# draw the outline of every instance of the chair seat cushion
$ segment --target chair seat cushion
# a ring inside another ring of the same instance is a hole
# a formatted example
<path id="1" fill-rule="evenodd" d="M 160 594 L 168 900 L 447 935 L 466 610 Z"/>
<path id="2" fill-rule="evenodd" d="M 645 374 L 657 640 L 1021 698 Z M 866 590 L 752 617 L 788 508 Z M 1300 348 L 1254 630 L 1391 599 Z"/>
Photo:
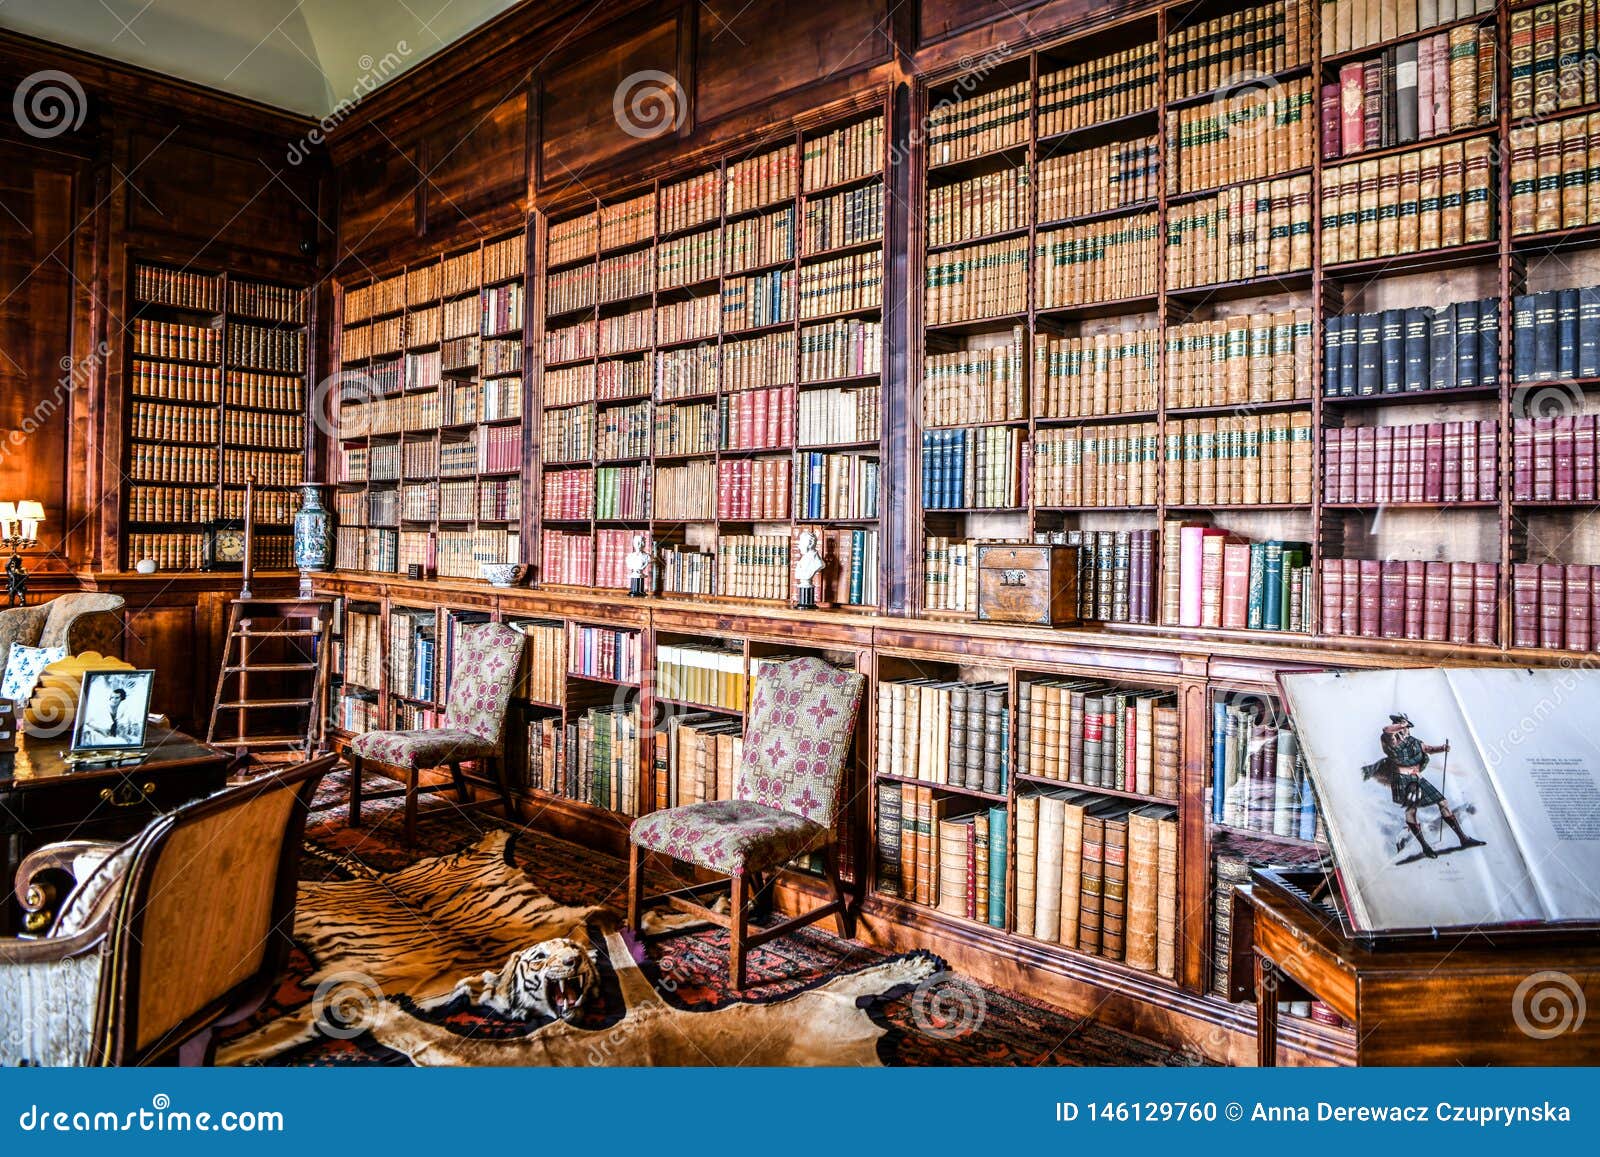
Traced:
<path id="1" fill-rule="evenodd" d="M 780 865 L 802 853 L 824 845 L 830 836 L 830 830 L 800 816 L 745 800 L 726 800 L 692 804 L 654 812 L 633 822 L 629 838 L 638 846 L 721 873 L 732 874 L 763 871 Z"/>
<path id="2" fill-rule="evenodd" d="M 431 768 L 453 761 L 480 758 L 497 754 L 494 744 L 466 731 L 445 729 L 416 731 L 379 731 L 363 733 L 352 741 L 351 750 L 361 758 L 388 765 L 410 769 Z"/>

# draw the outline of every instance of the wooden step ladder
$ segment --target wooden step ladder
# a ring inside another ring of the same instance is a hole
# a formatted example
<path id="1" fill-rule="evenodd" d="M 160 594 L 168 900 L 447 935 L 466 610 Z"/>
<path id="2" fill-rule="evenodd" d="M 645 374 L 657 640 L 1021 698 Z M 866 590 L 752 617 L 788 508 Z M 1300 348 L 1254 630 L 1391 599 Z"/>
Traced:
<path id="1" fill-rule="evenodd" d="M 334 599 L 318 596 L 267 598 L 243 596 L 230 601 L 228 628 L 206 742 L 259 759 L 272 754 L 309 756 L 323 747 Z M 262 711 L 304 709 L 304 731 L 261 733 L 253 731 L 254 713 Z M 255 661 L 255 649 L 268 640 L 290 640 L 307 658 L 275 656 L 263 661 Z M 252 676 L 274 675 L 271 693 L 258 695 L 259 681 L 252 688 Z M 304 694 L 282 690 L 297 675 L 310 683 Z M 233 735 L 221 734 L 224 713 L 234 715 Z"/>

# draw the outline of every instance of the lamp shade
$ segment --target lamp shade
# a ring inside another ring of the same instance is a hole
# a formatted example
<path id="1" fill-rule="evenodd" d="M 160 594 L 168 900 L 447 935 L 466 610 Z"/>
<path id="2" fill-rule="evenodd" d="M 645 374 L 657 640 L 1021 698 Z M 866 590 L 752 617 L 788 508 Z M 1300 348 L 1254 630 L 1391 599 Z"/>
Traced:
<path id="1" fill-rule="evenodd" d="M 36 501 L 21 501 L 16 504 L 16 517 L 24 520 L 43 521 L 45 516 L 42 504 Z"/>
<path id="2" fill-rule="evenodd" d="M 0 502 L 0 521 L 9 522 L 16 521 L 19 517 L 16 504 L 9 502 Z"/>

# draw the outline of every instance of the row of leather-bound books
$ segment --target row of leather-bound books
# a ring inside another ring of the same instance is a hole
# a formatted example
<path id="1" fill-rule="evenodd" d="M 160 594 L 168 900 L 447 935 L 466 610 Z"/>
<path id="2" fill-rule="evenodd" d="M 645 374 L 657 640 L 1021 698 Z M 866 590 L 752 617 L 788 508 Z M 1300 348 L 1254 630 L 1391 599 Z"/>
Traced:
<path id="1" fill-rule="evenodd" d="M 1010 923 L 1007 896 L 1007 813 L 1004 807 L 975 808 L 971 802 L 935 795 L 932 788 L 883 781 L 877 785 L 875 818 L 877 891 L 1004 930 Z"/>
<path id="2" fill-rule="evenodd" d="M 530 621 L 510 623 L 526 638 L 515 691 L 516 697 L 547 705 L 562 705 L 565 701 L 565 676 L 566 668 L 564 628 L 561 624 Z"/>
<path id="3" fill-rule="evenodd" d="M 1487 135 L 1329 167 L 1323 171 L 1321 208 L 1323 261 L 1328 264 L 1395 256 L 1492 240 L 1495 235 L 1493 141 Z"/>
<path id="4" fill-rule="evenodd" d="M 1173 694 L 1154 690 L 1129 690 L 1094 680 L 1061 678 L 1023 680 L 1018 683 L 1018 772 L 1031 777 L 1090 787 L 1109 788 L 1174 800 L 1178 797 L 1180 762 L 1177 704 Z"/>
<path id="5" fill-rule="evenodd" d="M 1301 77 L 1263 88 L 1248 99 L 1207 103 L 1169 111 L 1167 118 L 1167 192 L 1174 194 L 1198 192 L 1242 181 L 1252 181 L 1310 167 L 1315 157 L 1316 89 L 1311 77 Z"/>
<path id="6" fill-rule="evenodd" d="M 1493 28 L 1464 25 L 1389 48 L 1373 57 L 1341 64 L 1337 80 L 1321 87 L 1322 156 L 1329 159 L 1441 137 L 1496 121 L 1496 66 L 1495 37 Z"/>
<path id="7" fill-rule="evenodd" d="M 1510 13 L 1511 115 L 1514 123 L 1591 103 L 1600 97 L 1600 7 L 1595 0 L 1554 0 L 1534 7 L 1519 7 Z"/>
<path id="8" fill-rule="evenodd" d="M 925 678 L 906 680 L 880 680 L 877 687 L 876 742 L 878 772 L 903 778 L 995 794 L 1006 793 L 1009 781 L 1009 727 L 1007 686 L 1002 682 L 976 682 Z"/>
<path id="9" fill-rule="evenodd" d="M 1322 559 L 1320 581 L 1322 633 L 1355 637 L 1387 638 L 1493 646 L 1498 640 L 1498 603 L 1499 566 L 1494 563 L 1388 560 Z"/>
<path id="10" fill-rule="evenodd" d="M 1593 224 L 1600 220 L 1600 114 L 1590 114 L 1515 126 L 1508 135 L 1511 175 L 1511 228 L 1514 236 Z"/>
<path id="11" fill-rule="evenodd" d="M 1237 84 L 1241 75 L 1272 75 L 1309 62 L 1313 45 L 1311 0 L 1280 0 L 1178 27 L 1167 34 L 1167 99 L 1178 99 Z"/>
<path id="12" fill-rule="evenodd" d="M 1162 803 L 1141 804 L 1070 789 L 1052 789 L 1016 798 L 1016 932 L 1171 979 L 1175 974 L 1177 907 L 1177 808 Z"/>
<path id="13" fill-rule="evenodd" d="M 614 705 L 592 707 L 573 722 L 564 725 L 560 718 L 542 718 L 531 721 L 528 730 L 528 758 L 524 785 L 554 795 L 626 815 L 638 815 L 640 732 L 637 711 Z"/>
<path id="14" fill-rule="evenodd" d="M 988 539 L 984 542 L 1039 542 L 1078 547 L 1078 618 L 1091 621 L 1145 623 L 1155 622 L 1155 584 L 1157 569 L 1157 532 L 1153 529 L 1115 531 L 1075 529 L 1037 532 L 1029 539 Z M 977 610 L 977 540 L 953 539 L 947 536 L 929 536 L 924 539 L 924 611 L 973 615 Z"/>
<path id="15" fill-rule="evenodd" d="M 1497 502 L 1498 498 L 1499 424 L 1492 420 L 1333 428 L 1324 431 L 1323 500 L 1328 504 Z"/>
<path id="16" fill-rule="evenodd" d="M 1186 288 L 1300 271 L 1310 268 L 1312 252 L 1312 182 L 1309 174 L 1231 186 L 1212 196 L 1168 208 L 1166 276 L 1169 287 Z"/>
<path id="17" fill-rule="evenodd" d="M 1456 21 L 1470 19 L 1474 14 L 1491 15 L 1495 12 L 1495 0 L 1321 0 L 1321 45 L 1323 58 L 1338 55 Z"/>

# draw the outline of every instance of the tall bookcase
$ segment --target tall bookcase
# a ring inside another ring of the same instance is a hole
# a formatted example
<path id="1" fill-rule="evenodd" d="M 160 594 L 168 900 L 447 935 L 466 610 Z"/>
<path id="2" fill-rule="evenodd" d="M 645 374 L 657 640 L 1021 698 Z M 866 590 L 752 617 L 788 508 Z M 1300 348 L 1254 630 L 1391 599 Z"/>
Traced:
<path id="1" fill-rule="evenodd" d="M 664 591 L 786 601 L 791 557 L 802 528 L 816 534 L 833 564 L 821 587 L 824 601 L 840 606 L 878 606 L 882 462 L 883 267 L 886 242 L 886 112 L 881 102 L 838 118 L 809 120 L 729 154 L 701 158 L 641 187 L 551 210 L 545 245 L 540 578 L 544 585 L 627 586 L 624 559 L 636 534 L 655 544 Z"/>
<path id="2" fill-rule="evenodd" d="M 323 401 L 336 409 L 337 565 L 347 569 L 401 572 L 414 565 L 427 575 L 478 577 L 480 564 L 522 562 L 522 498 L 524 386 L 523 373 L 526 234 L 520 232 L 429 257 L 369 282 L 341 287 L 338 396 Z"/>
<path id="3" fill-rule="evenodd" d="M 305 473 L 306 289 L 222 269 L 206 269 L 130 255 L 124 489 L 124 567 L 150 557 L 164 570 L 198 569 L 203 565 L 202 538 L 207 522 L 243 519 L 246 481 L 256 480 L 256 564 L 267 569 L 292 566 L 288 529 L 297 505 L 295 489 Z"/>

